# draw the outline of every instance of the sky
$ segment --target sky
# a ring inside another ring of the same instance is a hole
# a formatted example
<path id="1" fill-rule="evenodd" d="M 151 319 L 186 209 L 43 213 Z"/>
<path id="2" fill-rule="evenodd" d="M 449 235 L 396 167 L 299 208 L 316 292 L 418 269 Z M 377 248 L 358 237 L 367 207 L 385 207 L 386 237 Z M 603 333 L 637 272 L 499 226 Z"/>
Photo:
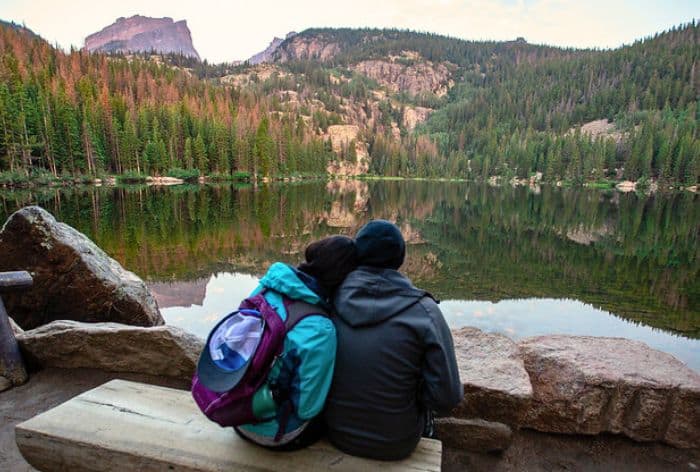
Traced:
<path id="1" fill-rule="evenodd" d="M 201 57 L 217 62 L 245 59 L 265 48 L 274 36 L 282 37 L 291 30 L 299 32 L 310 27 L 391 27 L 443 34 L 470 40 L 511 40 L 522 36 L 532 43 L 579 47 L 614 48 L 700 17 L 700 0 L 586 0 L 354 0 L 350 1 L 314 0 L 279 1 L 263 0 L 198 0 L 194 1 L 152 0 L 0 0 L 0 19 L 22 23 L 51 42 L 67 49 L 72 45 L 82 47 L 86 36 L 103 28 L 122 16 L 127 17 L 136 14 L 157 17 L 167 16 L 177 20 L 186 19 L 192 33 L 193 42 Z"/>

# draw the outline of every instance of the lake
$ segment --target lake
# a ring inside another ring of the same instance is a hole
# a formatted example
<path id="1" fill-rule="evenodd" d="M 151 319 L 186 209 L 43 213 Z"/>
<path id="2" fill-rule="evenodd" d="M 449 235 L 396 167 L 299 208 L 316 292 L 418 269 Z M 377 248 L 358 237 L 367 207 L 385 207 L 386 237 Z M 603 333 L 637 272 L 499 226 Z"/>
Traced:
<path id="1" fill-rule="evenodd" d="M 39 204 L 90 237 L 111 256 L 146 280 L 157 297 L 166 321 L 204 337 L 218 318 L 235 308 L 274 260 L 298 263 L 307 244 L 330 234 L 353 235 L 369 219 L 382 218 L 397 222 L 408 243 L 406 264 L 401 269 L 418 285 L 442 300 L 440 306 L 451 327 L 473 326 L 517 339 L 540 334 L 559 333 L 634 338 L 677 357 L 700 371 L 700 197 L 688 192 L 647 196 L 578 188 L 491 186 L 473 183 L 414 181 L 347 181 L 275 183 L 258 186 L 208 185 L 55 188 L 32 190 L 0 190 L 0 220 L 26 204 Z"/>

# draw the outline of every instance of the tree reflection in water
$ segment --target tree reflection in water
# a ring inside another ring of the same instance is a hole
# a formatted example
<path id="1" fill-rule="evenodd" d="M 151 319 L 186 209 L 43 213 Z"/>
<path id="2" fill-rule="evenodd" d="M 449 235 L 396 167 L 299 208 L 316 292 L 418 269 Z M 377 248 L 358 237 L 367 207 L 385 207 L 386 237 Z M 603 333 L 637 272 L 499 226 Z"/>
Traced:
<path id="1" fill-rule="evenodd" d="M 696 195 L 686 192 L 667 195 L 644 196 L 583 189 L 489 187 L 483 184 L 416 181 L 330 181 L 254 186 L 94 187 L 0 191 L 0 219 L 25 204 L 39 204 L 95 240 L 107 253 L 151 283 L 206 280 L 219 271 L 260 275 L 273 260 L 297 262 L 308 242 L 335 233 L 351 235 L 370 218 L 385 218 L 397 222 L 409 243 L 407 263 L 402 269 L 420 286 L 442 299 L 496 301 L 523 298 L 576 299 L 637 323 L 680 333 L 689 338 L 700 338 L 700 301 L 699 266 L 700 206 Z"/>

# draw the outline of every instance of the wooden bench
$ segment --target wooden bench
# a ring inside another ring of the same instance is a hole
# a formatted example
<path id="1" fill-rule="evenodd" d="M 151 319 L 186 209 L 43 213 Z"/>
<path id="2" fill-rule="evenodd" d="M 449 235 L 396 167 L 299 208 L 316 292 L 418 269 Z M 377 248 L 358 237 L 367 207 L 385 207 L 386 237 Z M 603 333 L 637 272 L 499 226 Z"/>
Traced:
<path id="1" fill-rule="evenodd" d="M 154 471 L 159 470 L 194 471 L 230 471 L 247 470 L 280 472 L 327 470 L 350 471 L 380 470 L 387 471 L 439 471 L 441 466 L 441 442 L 423 438 L 412 456 L 403 461 L 393 462 L 374 461 L 346 455 L 323 441 L 303 450 L 294 452 L 272 452 L 249 443 L 239 438 L 231 428 L 222 428 L 207 419 L 194 404 L 190 392 L 120 380 L 113 380 L 80 395 L 52 409 L 16 426 L 16 442 L 25 459 L 38 470 L 103 471 Z"/>

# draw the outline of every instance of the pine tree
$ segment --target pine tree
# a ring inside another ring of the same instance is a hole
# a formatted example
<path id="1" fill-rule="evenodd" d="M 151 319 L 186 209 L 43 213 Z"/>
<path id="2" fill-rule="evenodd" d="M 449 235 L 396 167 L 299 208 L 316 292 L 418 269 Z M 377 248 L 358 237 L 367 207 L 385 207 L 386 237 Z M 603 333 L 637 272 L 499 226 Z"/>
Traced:
<path id="1" fill-rule="evenodd" d="M 192 169 L 194 164 L 193 157 L 193 149 L 192 140 L 189 136 L 185 139 L 184 152 L 184 169 Z"/>
<path id="2" fill-rule="evenodd" d="M 208 160 L 204 140 L 201 134 L 198 134 L 194 141 L 193 148 L 192 152 L 196 168 L 199 169 L 200 173 L 204 174 L 208 174 Z"/>
<path id="3" fill-rule="evenodd" d="M 259 169 L 261 176 L 270 177 L 272 170 L 272 163 L 273 143 L 269 135 L 269 121 L 267 117 L 263 117 L 258 127 L 255 135 L 254 150 L 253 157 L 256 163 L 255 167 Z"/>

